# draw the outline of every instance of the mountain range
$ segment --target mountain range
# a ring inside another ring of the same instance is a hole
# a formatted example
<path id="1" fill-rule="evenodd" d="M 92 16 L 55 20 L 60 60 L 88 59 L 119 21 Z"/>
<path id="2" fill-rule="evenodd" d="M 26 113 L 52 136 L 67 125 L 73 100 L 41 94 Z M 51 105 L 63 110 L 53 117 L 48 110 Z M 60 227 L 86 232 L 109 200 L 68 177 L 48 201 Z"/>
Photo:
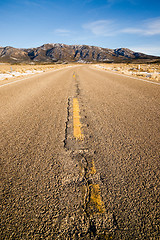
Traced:
<path id="1" fill-rule="evenodd" d="M 160 57 L 148 55 L 139 52 L 135 52 L 129 49 L 125 48 L 119 48 L 115 49 L 103 48 L 94 46 L 82 45 L 70 45 L 62 44 L 56 43 L 58 44 L 52 44 L 48 43 L 36 48 L 27 48 L 29 49 L 21 48 L 16 48 L 8 46 L 4 47 L 0 47 L 0 62 L 15 63 L 57 63 L 70 62 L 91 63 L 95 63 L 99 62 L 104 63 L 110 63 L 115 62 L 117 63 L 126 62 L 145 63 L 160 62 Z"/>

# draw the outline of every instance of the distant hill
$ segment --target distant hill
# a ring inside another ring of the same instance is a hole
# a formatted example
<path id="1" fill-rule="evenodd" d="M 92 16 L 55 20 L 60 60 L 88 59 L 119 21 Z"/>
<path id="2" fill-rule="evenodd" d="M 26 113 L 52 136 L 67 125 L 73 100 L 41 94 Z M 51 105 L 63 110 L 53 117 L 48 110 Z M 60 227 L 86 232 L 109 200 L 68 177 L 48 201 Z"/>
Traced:
<path id="1" fill-rule="evenodd" d="M 35 48 L 24 49 L 9 47 L 10 46 L 4 47 L 0 47 L 0 62 L 15 63 L 32 63 L 30 62 L 37 63 L 50 63 L 71 62 L 94 63 L 100 62 L 103 63 L 107 63 L 114 62 L 118 63 L 125 62 L 145 63 L 160 62 L 160 57 L 148 55 L 142 53 L 136 52 L 126 48 L 119 48 L 115 49 L 103 48 L 94 46 L 82 45 L 77 45 L 55 44 L 45 44 L 39 47 Z"/>

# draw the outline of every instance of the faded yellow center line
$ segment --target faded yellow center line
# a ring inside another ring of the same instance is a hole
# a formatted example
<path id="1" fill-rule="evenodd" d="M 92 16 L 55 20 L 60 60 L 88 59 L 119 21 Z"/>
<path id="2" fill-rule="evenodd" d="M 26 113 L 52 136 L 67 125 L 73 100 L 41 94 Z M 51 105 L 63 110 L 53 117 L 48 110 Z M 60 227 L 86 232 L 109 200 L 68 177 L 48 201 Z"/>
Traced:
<path id="1" fill-rule="evenodd" d="M 105 211 L 105 207 L 101 197 L 101 193 L 99 184 L 90 184 L 89 187 L 89 200 L 86 207 L 87 211 L 89 214 L 100 213 L 104 213 Z M 77 140 L 81 140 L 81 142 L 84 138 L 84 136 L 81 131 L 82 127 L 80 120 L 80 112 L 78 100 L 77 98 L 73 98 L 73 122 L 74 136 L 76 139 Z M 96 174 L 96 170 L 93 158 L 91 162 L 91 167 L 89 173 L 92 175 Z"/>
<path id="2" fill-rule="evenodd" d="M 88 187 L 90 187 L 90 199 L 87 206 L 88 211 L 92 211 L 93 214 L 98 212 L 99 213 L 104 213 L 105 211 L 105 206 L 102 200 L 100 188 L 99 184 L 92 184 Z M 92 159 L 91 169 L 90 170 L 90 174 L 94 175 L 95 173 L 96 175 L 96 170 L 94 160 Z"/>
<path id="3" fill-rule="evenodd" d="M 96 209 L 97 209 L 99 213 L 104 213 L 105 211 L 105 207 L 101 197 L 100 191 L 100 187 L 99 184 L 93 184 L 91 185 L 90 194 L 90 200 L 88 204 L 89 206 L 87 207 L 94 211 L 95 213 Z"/>
<path id="4" fill-rule="evenodd" d="M 93 158 L 92 160 L 92 165 L 90 170 L 90 174 L 92 174 L 92 175 L 96 174 L 96 170 Z"/>
<path id="5" fill-rule="evenodd" d="M 80 113 L 78 100 L 77 98 L 73 98 L 73 124 L 74 132 L 74 136 L 76 139 L 77 140 L 82 140 L 84 139 L 84 135 L 83 135 L 81 130 L 82 128 L 82 124 L 81 126 L 79 111 Z"/>

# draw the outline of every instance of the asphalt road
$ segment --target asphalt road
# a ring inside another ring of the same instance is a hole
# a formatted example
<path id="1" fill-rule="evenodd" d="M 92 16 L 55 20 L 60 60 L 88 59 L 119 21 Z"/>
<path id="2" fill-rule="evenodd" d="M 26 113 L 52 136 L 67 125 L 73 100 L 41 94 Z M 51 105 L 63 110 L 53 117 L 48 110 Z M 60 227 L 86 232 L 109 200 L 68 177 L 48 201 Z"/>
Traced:
<path id="1" fill-rule="evenodd" d="M 1 239 L 118 239 L 159 239 L 159 171 L 160 129 L 160 86 L 158 85 L 94 69 L 88 66 L 82 66 L 69 68 L 32 77 L 25 80 L 6 85 L 0 88 L 1 136 L 1 199 L 2 203 L 1 214 Z"/>

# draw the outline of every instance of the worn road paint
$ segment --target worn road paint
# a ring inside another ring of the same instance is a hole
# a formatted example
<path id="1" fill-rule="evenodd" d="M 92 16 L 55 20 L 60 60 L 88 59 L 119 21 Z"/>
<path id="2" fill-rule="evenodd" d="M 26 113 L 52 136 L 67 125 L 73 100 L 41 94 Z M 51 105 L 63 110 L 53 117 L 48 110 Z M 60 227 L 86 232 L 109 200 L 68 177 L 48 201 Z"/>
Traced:
<path id="1" fill-rule="evenodd" d="M 82 140 L 84 139 L 84 135 L 83 135 L 81 130 L 82 128 L 82 124 L 81 126 L 79 111 L 80 113 L 78 100 L 77 98 L 73 98 L 73 122 L 74 136 L 76 139 L 77 140 Z"/>
<path id="2" fill-rule="evenodd" d="M 105 211 L 105 207 L 101 197 L 101 193 L 99 184 L 89 184 L 87 188 L 89 187 L 88 196 L 88 201 L 86 205 L 86 211 L 87 211 L 89 215 L 93 215 L 96 213 L 104 213 Z M 80 112 L 78 100 L 77 98 L 73 98 L 73 122 L 74 136 L 76 139 L 77 140 L 82 140 L 84 139 L 84 135 L 83 135 L 81 130 L 82 126 L 80 120 L 80 116 L 79 112 Z M 93 175 L 96 174 L 96 170 L 93 158 L 91 162 L 91 167 L 89 173 L 89 174 Z"/>
<path id="3" fill-rule="evenodd" d="M 88 203 L 87 204 L 87 212 L 94 215 L 96 213 L 104 213 L 105 211 L 105 207 L 101 197 L 100 190 L 100 186 L 97 184 L 93 184 L 91 185 L 90 186 L 90 198 Z"/>
<path id="4" fill-rule="evenodd" d="M 94 160 L 92 160 L 92 166 L 90 172 L 90 174 L 93 174 L 91 175 L 96 174 L 96 170 L 94 162 Z"/>

